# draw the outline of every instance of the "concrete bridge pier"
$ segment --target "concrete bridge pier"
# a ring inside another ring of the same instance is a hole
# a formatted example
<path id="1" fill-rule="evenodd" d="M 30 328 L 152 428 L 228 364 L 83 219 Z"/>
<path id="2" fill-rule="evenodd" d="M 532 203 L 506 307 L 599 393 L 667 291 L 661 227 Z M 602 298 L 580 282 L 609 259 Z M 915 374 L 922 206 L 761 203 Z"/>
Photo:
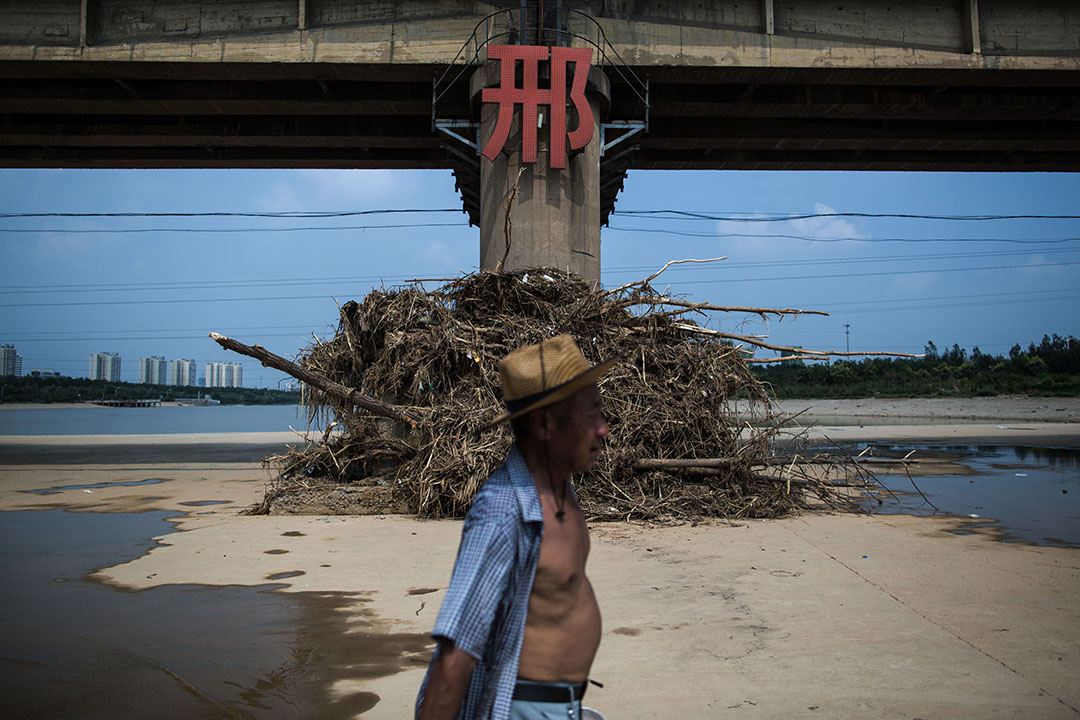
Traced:
<path id="1" fill-rule="evenodd" d="M 550 119 L 552 110 L 541 104 L 537 140 L 538 151 L 536 163 L 522 163 L 522 109 L 516 108 L 509 138 L 495 160 L 480 157 L 480 264 L 482 268 L 510 270 L 538 266 L 554 266 L 577 274 L 588 282 L 599 283 L 601 264 L 601 195 L 600 191 L 601 123 L 608 112 L 610 101 L 610 82 L 600 68 L 592 67 L 584 93 L 593 111 L 594 129 L 591 139 L 582 149 L 567 151 L 565 168 L 550 168 Z M 478 147 L 484 148 L 492 134 L 498 117 L 498 104 L 480 102 L 482 89 L 500 84 L 499 62 L 487 61 L 476 70 L 471 81 L 472 106 L 481 109 L 477 137 Z M 568 132 L 577 128 L 578 120 L 569 103 L 555 111 L 566 113 Z"/>

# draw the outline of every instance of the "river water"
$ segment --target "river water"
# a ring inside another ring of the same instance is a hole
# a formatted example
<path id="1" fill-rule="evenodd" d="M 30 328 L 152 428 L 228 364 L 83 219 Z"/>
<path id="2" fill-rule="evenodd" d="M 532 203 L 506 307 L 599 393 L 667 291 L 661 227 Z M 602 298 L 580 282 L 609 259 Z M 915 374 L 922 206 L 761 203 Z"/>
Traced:
<path id="1" fill-rule="evenodd" d="M 169 512 L 101 513 L 50 510 L 5 512 L 0 518 L 0 665 L 0 716 L 10 718 L 204 720 L 235 720 L 239 718 L 346 720 L 373 708 L 381 699 L 372 692 L 334 693 L 335 684 L 388 675 L 427 661 L 431 644 L 427 635 L 392 633 L 364 609 L 364 594 L 274 591 L 277 587 L 166 585 L 138 592 L 122 591 L 89 579 L 91 571 L 131 560 L 154 547 L 151 538 L 174 532 Z"/>
<path id="2" fill-rule="evenodd" d="M 8 408 L 0 407 L 0 435 L 155 434 L 178 434 L 288 431 L 290 427 L 302 432 L 307 427 L 306 411 L 295 405 L 154 407 L 144 408 L 115 408 L 91 406 L 73 408 L 68 406 L 51 407 L 47 406 Z"/>
<path id="3" fill-rule="evenodd" d="M 277 592 L 278 586 L 162 586 L 139 592 L 121 591 L 91 580 L 90 572 L 137 558 L 155 545 L 151 538 L 174 532 L 174 512 L 120 513 L 69 512 L 60 509 L 0 513 L 0 609 L 0 716 L 16 718 L 221 718 L 351 718 L 376 706 L 380 698 L 364 691 L 340 697 L 333 692 L 334 684 L 389 674 L 425 661 L 431 650 L 428 636 L 378 632 L 378 618 L 364 616 L 365 597 L 339 593 Z M 182 434 L 305 430 L 307 416 L 292 405 L 131 408 L 79 407 L 0 408 L 0 435 Z M 346 620 L 359 615 L 363 633 Z M 149 485 L 153 479 L 126 485 Z"/>
<path id="4" fill-rule="evenodd" d="M 989 530 L 1000 540 L 1063 547 L 1080 547 L 1080 450 L 1021 446 L 912 446 L 874 445 L 875 453 L 901 457 L 911 453 L 913 458 L 945 455 L 964 465 L 970 472 L 940 475 L 879 475 L 879 480 L 896 494 L 886 497 L 879 507 L 875 502 L 871 509 L 881 513 L 898 513 L 925 516 L 942 515 L 960 518 L 963 524 L 953 532 L 966 533 Z"/>

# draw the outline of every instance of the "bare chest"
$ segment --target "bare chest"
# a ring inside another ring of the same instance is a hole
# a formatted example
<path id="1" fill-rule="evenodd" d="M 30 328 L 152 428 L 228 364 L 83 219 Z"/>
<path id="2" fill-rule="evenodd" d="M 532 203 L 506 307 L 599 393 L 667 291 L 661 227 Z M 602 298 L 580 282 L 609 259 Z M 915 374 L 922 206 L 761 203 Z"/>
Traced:
<path id="1" fill-rule="evenodd" d="M 588 530 L 581 508 L 571 494 L 562 504 L 563 515 L 559 518 L 559 510 L 552 498 L 542 497 L 544 516 L 544 529 L 536 577 L 534 583 L 534 591 L 553 592 L 570 589 L 585 580 L 585 568 L 590 546 Z"/>

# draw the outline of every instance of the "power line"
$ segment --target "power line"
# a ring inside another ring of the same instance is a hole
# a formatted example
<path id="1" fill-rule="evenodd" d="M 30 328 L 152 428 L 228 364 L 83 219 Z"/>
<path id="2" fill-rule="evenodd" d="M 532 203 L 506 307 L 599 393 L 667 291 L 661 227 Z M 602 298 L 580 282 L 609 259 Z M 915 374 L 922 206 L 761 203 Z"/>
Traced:
<path id="1" fill-rule="evenodd" d="M 1058 263 L 1034 263 L 1020 266 L 1016 265 L 1007 265 L 966 268 L 938 268 L 918 270 L 870 272 L 860 273 L 860 277 L 921 274 L 990 270 L 1061 266 L 1080 264 L 1080 260 Z M 843 278 L 850 279 L 851 275 L 846 273 L 832 274 L 774 277 L 756 277 L 721 279 L 676 281 L 671 285 L 709 284 L 743 282 L 759 282 L 816 279 L 828 279 Z"/>
<path id="2" fill-rule="evenodd" d="M 136 340 L 189 340 L 198 339 L 209 340 L 206 333 L 194 335 L 173 335 L 122 337 L 90 337 L 86 338 L 78 337 L 30 338 L 16 337 L 5 341 L 10 342 L 102 342 Z M 260 333 L 259 337 L 296 337 L 299 333 Z M 300 335 L 307 335 L 307 333 L 300 333 Z"/>
<path id="3" fill-rule="evenodd" d="M 185 290 L 195 290 L 266 287 L 271 285 L 275 287 L 321 285 L 330 282 L 353 284 L 377 283 L 386 277 L 370 277 L 366 278 L 337 278 L 311 279 L 294 281 L 284 280 L 220 282 L 210 281 L 203 283 L 196 282 L 184 283 L 139 283 L 128 286 L 113 284 L 73 286 L 22 286 L 18 289 L 10 289 L 0 290 L 0 294 L 76 293 L 83 292 L 131 292 Z M 403 279 L 408 276 L 395 276 Z M 68 287 L 72 289 L 62 289 Z"/>
<path id="4" fill-rule="evenodd" d="M 243 288 L 250 287 L 323 285 L 327 283 L 347 283 L 352 284 L 409 279 L 415 273 L 398 275 L 342 276 L 296 278 L 271 278 L 236 280 L 178 281 L 154 283 L 120 283 L 33 285 L 9 285 L 0 290 L 0 294 L 19 294 L 73 292 L 112 292 Z M 1009 250 L 1003 251 L 941 253 L 916 255 L 888 255 L 860 258 L 841 258 L 806 260 L 781 260 L 738 262 L 726 262 L 716 267 L 724 269 L 869 263 L 1014 256 L 1033 254 L 1028 250 Z M 604 275 L 621 274 L 656 270 L 655 266 L 616 266 L 603 270 Z M 1039 255 L 1080 252 L 1080 248 L 1064 248 L 1039 251 Z M 702 272 L 699 268 L 676 268 L 669 269 L 668 273 Z"/>
<path id="5" fill-rule="evenodd" d="M 0 228 L 0 233 L 28 235 L 44 234 L 65 235 L 126 235 L 179 233 L 184 234 L 241 234 L 309 232 L 361 232 L 398 229 L 445 228 L 466 228 L 472 225 L 468 222 L 449 222 L 445 223 L 412 223 L 348 226 L 306 226 L 275 228 L 108 228 L 86 229 L 56 228 Z M 658 234 L 685 237 L 727 239 L 787 239 L 825 243 L 852 242 L 883 243 L 887 242 L 922 243 L 959 242 L 1033 244 L 1057 244 L 1078 241 L 1080 237 L 1021 239 L 981 237 L 975 238 L 915 238 L 887 237 L 883 238 L 848 236 L 844 237 L 820 237 L 792 234 L 767 234 L 721 233 L 709 231 L 689 231 L 664 228 L 636 228 L 617 226 L 607 226 L 609 231 L 646 234 Z"/>
<path id="6" fill-rule="evenodd" d="M 340 276 L 297 278 L 280 278 L 236 280 L 176 281 L 156 283 L 131 283 L 72 284 L 52 285 L 7 285 L 8 290 L 0 290 L 4 293 L 27 291 L 73 291 L 111 289 L 198 289 L 256 286 L 296 284 L 321 284 L 329 282 L 380 282 L 386 279 L 408 279 L 411 275 L 373 275 L 369 276 Z"/>
<path id="7" fill-rule="evenodd" d="M 279 212 L 241 211 L 179 212 L 175 211 L 157 212 L 56 212 L 28 213 L 14 212 L 6 213 L 0 212 L 0 218 L 37 218 L 52 217 L 75 218 L 148 218 L 171 217 L 251 217 L 274 218 L 327 218 L 393 214 L 463 213 L 462 208 L 420 209 L 379 209 L 336 211 L 283 211 Z"/>
<path id="8" fill-rule="evenodd" d="M 771 222 L 821 218 L 882 218 L 959 221 L 984 221 L 1030 219 L 1080 219 L 1080 215 L 1022 214 L 990 214 L 946 215 L 903 213 L 836 212 L 820 213 L 748 213 L 736 211 L 713 212 L 709 211 L 691 211 L 672 209 L 649 209 L 645 210 L 616 210 L 611 214 L 623 216 L 667 216 L 739 222 Z M 461 208 L 406 208 L 333 211 L 293 211 L 271 212 L 223 211 L 201 212 L 114 212 L 92 213 L 84 212 L 0 213 L 0 218 L 35 218 L 50 217 L 83 218 L 117 217 L 128 218 L 185 217 L 252 217 L 275 218 L 331 218 L 389 214 L 436 213 L 462 213 Z"/>
<path id="9" fill-rule="evenodd" d="M 834 307 L 850 305 L 863 306 L 873 304 L 880 304 L 900 302 L 929 301 L 960 299 L 989 298 L 996 298 L 1006 296 L 1031 295 L 1037 295 L 1066 292 L 1075 292 L 1076 288 L 1065 288 L 1050 290 L 1038 290 L 959 295 L 909 298 L 882 300 L 865 300 L 844 302 L 822 303 L 815 303 L 814 308 Z M 1044 298 L 1048 299 L 1060 299 L 1058 298 Z"/>
<path id="10" fill-rule="evenodd" d="M 873 243 L 894 242 L 917 243 L 958 242 L 1000 242 L 1022 244 L 1053 244 L 1077 241 L 1080 237 L 1043 239 L 991 238 L 883 238 L 861 237 L 818 237 L 790 234 L 761 234 L 723 233 L 700 231 L 684 231 L 660 228 L 633 228 L 610 226 L 607 229 L 619 232 L 672 235 L 676 236 L 725 239 L 789 239 L 813 242 L 831 243 L 840 242 L 866 242 Z"/>
<path id="11" fill-rule="evenodd" d="M 62 307 L 114 305 L 166 304 L 221 302 L 269 301 L 327 299 L 332 298 L 330 293 L 318 295 L 294 296 L 265 296 L 222 298 L 199 298 L 143 300 L 87 301 L 72 301 L 49 303 L 14 303 L 0 304 L 0 307 L 12 308 L 33 307 Z M 962 272 L 991 270 L 1070 266 L 1080 264 L 1080 260 L 1051 263 L 1032 263 L 1024 265 L 1007 265 L 952 268 L 938 268 L 900 271 L 862 272 L 859 277 Z M 850 273 L 795 276 L 728 278 L 720 278 L 704 280 L 684 280 L 670 283 L 676 285 L 711 284 L 720 283 L 785 281 L 789 280 L 850 278 Z"/>
<path id="12" fill-rule="evenodd" d="M 261 301 L 306 300 L 326 300 L 332 297 L 328 294 L 321 295 L 293 296 L 269 296 L 222 298 L 198 298 L 147 300 L 98 301 L 77 301 L 50 303 L 22 303 L 0 304 L 0 307 L 64 307 L 110 305 L 176 304 L 193 303 Z"/>
<path id="13" fill-rule="evenodd" d="M 79 332 L 86 334 L 93 333 L 137 333 L 160 332 L 208 332 L 207 327 L 189 328 L 162 328 L 158 327 L 151 329 L 121 329 L 99 330 L 80 330 Z M 278 325 L 274 326 L 237 326 L 217 328 L 220 332 L 228 332 L 259 330 L 311 329 L 312 325 Z M 69 333 L 72 331 L 24 331 L 22 335 L 53 335 Z"/>
<path id="14" fill-rule="evenodd" d="M 199 335 L 167 336 L 161 339 L 204 339 L 208 328 L 159 328 L 88 330 L 79 331 L 81 335 L 93 335 L 93 337 L 76 337 L 71 335 L 71 331 L 23 331 L 17 338 L 4 338 L 9 342 L 31 342 L 61 340 L 75 342 L 116 341 L 154 339 L 159 337 L 146 333 L 171 332 L 195 332 Z M 934 296 L 841 302 L 814 303 L 813 308 L 819 309 L 853 305 L 861 306 L 911 302 L 925 302 L 947 300 L 1047 295 L 1053 293 L 1075 292 L 1073 288 L 939 296 Z M 253 331 L 284 330 L 301 330 L 305 335 L 314 330 L 313 324 L 297 325 L 243 326 L 217 327 L 218 331 L 229 333 Z M 274 333 L 260 332 L 260 337 L 280 337 L 293 336 L 297 333 Z M 1065 297 L 1031 297 L 1030 300 L 1044 300 L 1071 299 L 1072 295 Z M 100 337 L 105 334 L 126 333 L 128 336 Z M 324 323 L 323 330 L 332 329 L 332 324 Z M 33 336 L 58 336 L 65 337 L 28 337 Z M 977 306 L 983 303 L 969 303 Z"/>
<path id="15" fill-rule="evenodd" d="M 105 234 L 110 235 L 137 234 L 186 233 L 219 234 L 275 233 L 326 231 L 363 231 L 383 229 L 404 229 L 442 227 L 469 227 L 469 222 L 457 222 L 455 223 L 416 223 L 355 226 L 263 228 L 150 228 L 128 229 L 60 229 L 0 228 L 0 233 L 17 234 Z"/>
<path id="16" fill-rule="evenodd" d="M 722 269 L 791 266 L 801 266 L 868 263 L 902 261 L 930 260 L 1027 255 L 1033 255 L 1032 250 L 1009 250 L 993 252 L 962 252 L 913 255 L 884 255 L 865 258 L 834 258 L 807 260 L 778 260 L 716 263 L 713 268 Z M 617 273 L 655 271 L 656 266 L 622 266 L 605 269 L 604 274 L 611 272 Z M 1034 251 L 1039 255 L 1079 252 L 1080 248 L 1065 248 Z M 702 268 L 688 267 L 673 267 L 665 272 L 701 272 Z"/>
<path id="17" fill-rule="evenodd" d="M 1021 304 L 1027 304 L 1041 302 L 1080 299 L 1080 294 L 1076 295 L 1040 298 L 1004 299 L 996 300 L 985 300 L 977 302 L 952 303 L 923 305 L 906 305 L 883 308 L 857 308 L 843 311 L 846 314 L 862 314 L 870 312 L 887 312 L 930 309 L 937 310 L 948 308 L 958 308 L 962 307 Z"/>
<path id="18" fill-rule="evenodd" d="M 941 215 L 925 214 L 849 212 L 811 213 L 728 213 L 720 214 L 669 209 L 657 210 L 615 210 L 610 214 L 622 216 L 643 216 L 685 218 L 737 222 L 777 222 L 821 218 L 881 218 L 960 221 L 980 221 L 1038 219 L 1080 219 L 1080 215 L 1010 214 Z"/>

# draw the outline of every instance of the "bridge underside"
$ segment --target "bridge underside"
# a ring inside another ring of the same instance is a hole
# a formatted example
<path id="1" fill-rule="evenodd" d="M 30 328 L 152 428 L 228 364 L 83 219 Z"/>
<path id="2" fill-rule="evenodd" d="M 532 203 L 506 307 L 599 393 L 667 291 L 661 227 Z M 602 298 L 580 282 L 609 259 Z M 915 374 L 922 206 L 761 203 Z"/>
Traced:
<path id="1" fill-rule="evenodd" d="M 433 64 L 78 62 L 33 60 L 0 62 L 0 167 L 173 168 L 462 168 L 431 128 L 432 77 L 446 66 Z M 859 68 L 633 67 L 650 82 L 650 131 L 632 140 L 636 148 L 622 163 L 636 169 L 945 170 L 952 171 L 1080 171 L 1080 99 L 1076 72 L 1068 70 L 860 69 Z M 637 99 L 612 76 L 612 116 L 633 116 Z M 440 112 L 450 117 L 470 117 L 466 83 L 440 103 Z"/>

